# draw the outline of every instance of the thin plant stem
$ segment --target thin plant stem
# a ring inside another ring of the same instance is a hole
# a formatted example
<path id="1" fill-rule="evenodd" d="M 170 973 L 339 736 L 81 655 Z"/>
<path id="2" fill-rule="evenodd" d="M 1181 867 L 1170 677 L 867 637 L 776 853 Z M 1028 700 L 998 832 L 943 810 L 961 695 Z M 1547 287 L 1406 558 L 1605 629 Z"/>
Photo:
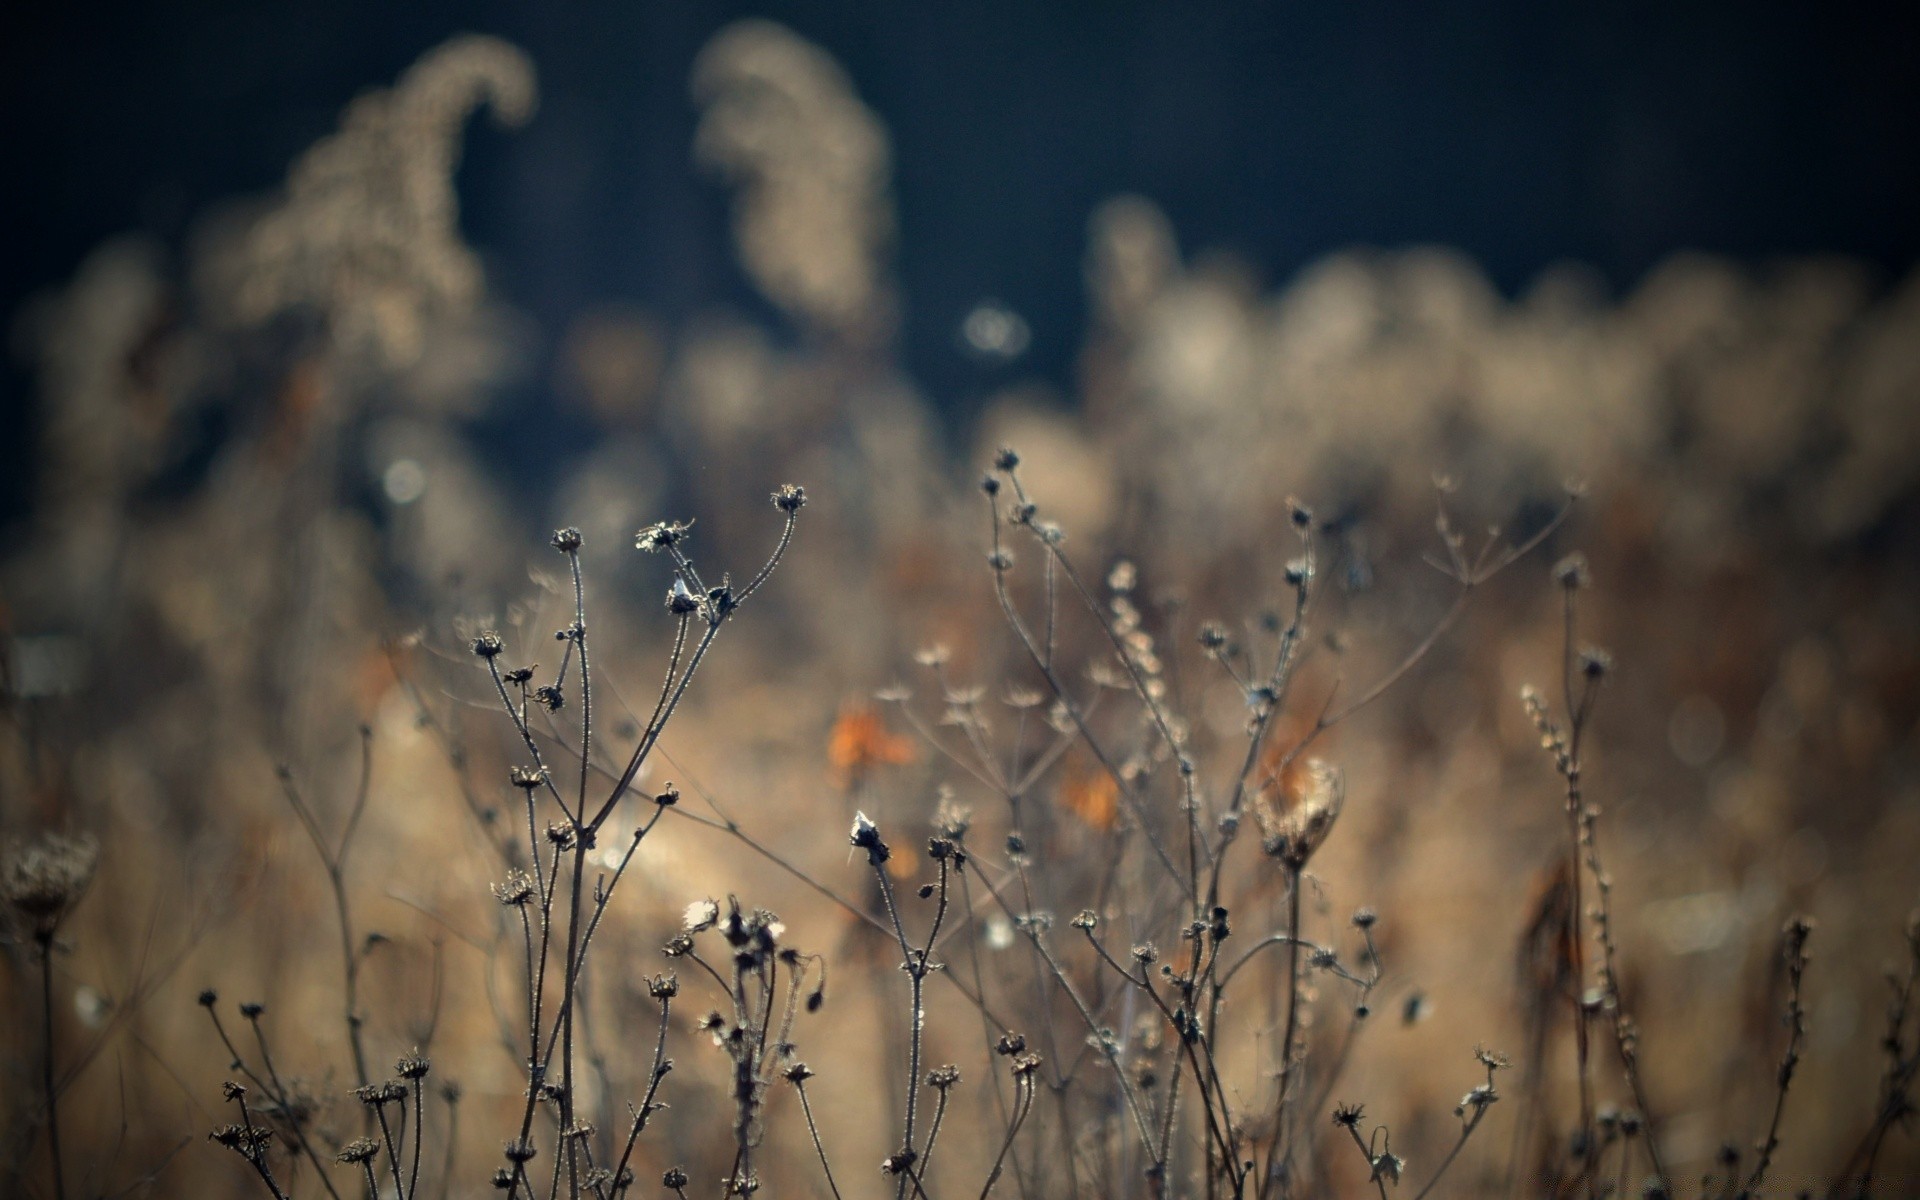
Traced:
<path id="1" fill-rule="evenodd" d="M 47 1115 L 47 1140 L 56 1200 L 65 1200 L 66 1195 L 59 1130 L 58 1099 L 54 1070 L 55 1052 L 53 1021 L 52 953 L 53 931 L 49 929 L 35 933 L 41 959 L 43 1029 L 42 1083 Z"/>

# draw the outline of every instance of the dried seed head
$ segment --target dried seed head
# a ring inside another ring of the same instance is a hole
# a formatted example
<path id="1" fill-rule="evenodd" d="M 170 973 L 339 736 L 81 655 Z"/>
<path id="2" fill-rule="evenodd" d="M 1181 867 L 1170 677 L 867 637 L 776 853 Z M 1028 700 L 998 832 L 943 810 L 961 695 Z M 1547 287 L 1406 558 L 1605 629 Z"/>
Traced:
<path id="1" fill-rule="evenodd" d="M 358 1165 L 368 1163 L 374 1158 L 378 1150 L 378 1144 L 369 1137 L 358 1137 L 344 1144 L 335 1156 L 337 1163 Z"/>
<path id="2" fill-rule="evenodd" d="M 551 685 L 542 685 L 533 692 L 534 699 L 549 711 L 557 711 L 564 706 L 564 696 L 558 687 Z"/>
<path id="3" fill-rule="evenodd" d="M 790 514 L 795 513 L 806 504 L 806 495 L 803 487 L 791 484 L 787 484 L 782 486 L 772 494 L 772 501 L 779 510 Z"/>
<path id="4" fill-rule="evenodd" d="M 573 554 L 579 551 L 583 543 L 581 531 L 574 527 L 568 527 L 557 530 L 552 536 L 551 543 L 555 549 L 567 554 Z"/>
<path id="5" fill-rule="evenodd" d="M 492 893 L 501 904 L 509 906 L 518 906 L 528 904 L 536 894 L 536 884 L 533 878 L 525 872 L 516 868 L 510 870 L 505 881 L 491 886 Z"/>
<path id="6" fill-rule="evenodd" d="M 816 1073 L 805 1063 L 796 1061 L 785 1070 L 784 1075 L 787 1080 L 797 1085 L 813 1077 Z"/>
<path id="7" fill-rule="evenodd" d="M 37 938 L 50 938 L 59 921 L 77 903 L 91 881 L 98 861 L 98 843 L 88 835 L 44 834 L 30 841 L 9 846 L 0 858 L 0 900 L 30 927 Z"/>
<path id="8" fill-rule="evenodd" d="M 1256 815 L 1263 829 L 1263 849 L 1290 869 L 1301 870 L 1324 843 L 1341 810 L 1344 798 L 1344 780 L 1339 768 L 1320 760 L 1310 760 L 1307 765 L 1303 782 L 1297 791 L 1283 788 L 1282 802 L 1288 804 L 1284 811 L 1276 814 L 1267 796 L 1261 795 L 1256 801 Z"/>
<path id="9" fill-rule="evenodd" d="M 682 577 L 676 575 L 666 595 L 665 604 L 670 613 L 683 616 L 690 614 L 698 610 L 700 603 L 690 590 Z"/>
<path id="10" fill-rule="evenodd" d="M 661 522 L 644 528 L 636 534 L 636 548 L 651 553 L 656 553 L 678 545 L 689 536 L 691 522 Z"/>
<path id="11" fill-rule="evenodd" d="M 416 1081 L 429 1075 L 431 1064 L 430 1059 L 417 1050 L 412 1053 L 402 1057 L 396 1062 L 396 1072 L 402 1078 Z"/>
<path id="12" fill-rule="evenodd" d="M 504 652 L 504 642 L 498 632 L 489 630 L 482 633 L 472 639 L 469 646 L 473 654 L 484 659 L 492 659 Z"/>
<path id="13" fill-rule="evenodd" d="M 879 865 L 887 861 L 890 856 L 890 850 L 881 837 L 877 826 L 862 812 L 857 812 L 850 834 L 850 845 L 867 851 L 871 865 Z"/>
<path id="14" fill-rule="evenodd" d="M 1554 566 L 1552 574 L 1555 582 L 1568 591 L 1579 590 L 1589 586 L 1591 580 L 1589 567 L 1584 555 L 1576 552 L 1563 558 Z"/>
<path id="15" fill-rule="evenodd" d="M 684 1188 L 690 1179 L 684 1169 L 676 1166 L 664 1171 L 662 1178 L 662 1185 L 669 1189 L 675 1189 Z"/>
<path id="16" fill-rule="evenodd" d="M 537 1155 L 537 1148 L 529 1141 L 516 1139 L 505 1143 L 503 1152 L 508 1160 L 515 1163 L 522 1164 L 532 1160 Z"/>
<path id="17" fill-rule="evenodd" d="M 1010 472 L 1018 466 L 1020 460 L 1018 455 L 1012 448 L 1003 446 L 998 451 L 994 459 L 993 465 L 995 470 L 1001 472 Z"/>
<path id="18" fill-rule="evenodd" d="M 1337 1125 L 1349 1128 L 1356 1128 L 1364 1117 L 1364 1109 L 1362 1105 L 1341 1103 L 1333 1111 L 1333 1122 Z"/>

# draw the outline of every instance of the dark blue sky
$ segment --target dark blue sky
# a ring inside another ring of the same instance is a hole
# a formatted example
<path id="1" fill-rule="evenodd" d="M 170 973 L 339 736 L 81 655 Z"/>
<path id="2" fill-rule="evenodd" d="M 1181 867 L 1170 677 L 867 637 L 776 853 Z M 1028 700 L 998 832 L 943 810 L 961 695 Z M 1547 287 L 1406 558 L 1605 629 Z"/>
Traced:
<path id="1" fill-rule="evenodd" d="M 359 88 L 388 82 L 423 50 L 463 28 L 501 34 L 528 49 L 541 72 L 542 110 L 529 128 L 507 134 L 476 123 L 461 176 L 466 227 L 502 292 L 553 333 L 586 304 L 628 299 L 672 320 L 717 302 L 751 302 L 727 245 L 725 194 L 691 168 L 687 70 L 698 47 L 727 20 L 754 13 L 784 21 L 837 56 L 894 136 L 909 367 L 942 404 L 961 415 L 989 381 L 955 347 L 958 320 L 982 296 L 999 296 L 1030 318 L 1036 340 L 1021 368 L 1068 384 L 1083 318 L 1081 256 L 1088 211 L 1112 193 L 1138 190 L 1166 207 L 1187 249 L 1234 249 L 1276 284 L 1319 255 L 1352 244 L 1446 243 L 1466 249 L 1509 291 L 1556 259 L 1585 260 L 1622 288 L 1675 248 L 1704 248 L 1758 261 L 1783 253 L 1833 250 L 1870 259 L 1893 278 L 1920 256 L 1920 40 L 1891 7 L 1762 3 L 1634 4 L 1434 3 L 1220 4 L 974 0 L 964 3 L 479 3 L 339 1 L 296 7 L 210 0 L 116 11 L 75 4 L 14 4 L 0 21 L 0 83 L 6 94 L 2 310 L 68 275 L 89 246 L 118 231 L 142 227 L 174 241 L 209 202 L 271 187 Z M 7 468 L 27 460 L 16 434 L 26 382 L 14 366 L 5 377 Z"/>

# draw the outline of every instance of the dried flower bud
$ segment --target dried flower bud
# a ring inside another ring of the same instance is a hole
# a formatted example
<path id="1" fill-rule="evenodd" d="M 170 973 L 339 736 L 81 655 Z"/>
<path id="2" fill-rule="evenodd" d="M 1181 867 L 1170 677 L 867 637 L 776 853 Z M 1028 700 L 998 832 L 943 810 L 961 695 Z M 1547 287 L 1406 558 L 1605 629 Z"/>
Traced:
<path id="1" fill-rule="evenodd" d="M 651 553 L 659 552 L 675 546 L 684 541 L 689 534 L 691 522 L 661 522 L 644 528 L 636 534 L 636 548 Z"/>
<path id="2" fill-rule="evenodd" d="M 518 906 L 528 904 L 536 895 L 536 884 L 533 878 L 525 872 L 516 868 L 510 870 L 504 882 L 491 885 L 491 890 L 496 899 L 502 904 L 508 906 Z"/>
<path id="3" fill-rule="evenodd" d="M 870 865 L 877 865 L 885 863 L 890 856 L 890 850 L 882 839 L 876 826 L 862 811 L 856 814 L 850 835 L 850 845 L 868 851 Z"/>
<path id="4" fill-rule="evenodd" d="M 567 554 L 573 554 L 578 552 L 583 543 L 581 531 L 574 527 L 568 527 L 557 530 L 552 536 L 551 543 L 555 549 Z"/>
<path id="5" fill-rule="evenodd" d="M 1560 560 L 1554 567 L 1552 572 L 1553 578 L 1561 587 L 1569 591 L 1584 589 L 1590 584 L 1590 572 L 1584 554 L 1573 553 Z"/>
<path id="6" fill-rule="evenodd" d="M 377 1143 L 368 1137 L 358 1137 L 342 1145 L 335 1157 L 338 1163 L 356 1165 L 370 1162 L 376 1156 L 379 1147 Z"/>

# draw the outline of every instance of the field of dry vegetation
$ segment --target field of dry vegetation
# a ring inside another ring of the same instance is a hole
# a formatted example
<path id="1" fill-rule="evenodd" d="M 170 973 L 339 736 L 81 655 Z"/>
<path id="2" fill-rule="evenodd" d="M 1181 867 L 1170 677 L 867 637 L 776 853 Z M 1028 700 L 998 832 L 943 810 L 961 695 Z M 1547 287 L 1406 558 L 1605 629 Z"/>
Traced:
<path id="1" fill-rule="evenodd" d="M 45 1200 L 101 1196 L 710 1196 L 1290 1197 L 1911 1195 L 1920 1166 L 1909 1117 L 1920 1017 L 1920 277 L 1881 284 L 1850 262 L 1674 259 L 1619 298 L 1566 268 L 1510 299 L 1445 249 L 1338 253 L 1270 293 L 1233 260 L 1189 254 L 1149 199 L 1118 196 L 1088 216 L 1089 311 L 1076 395 L 1012 386 L 956 437 L 900 365 L 888 132 L 827 54 L 774 24 L 726 29 L 690 67 L 699 161 L 728 186 L 740 262 L 781 323 L 722 314 L 675 329 L 619 308 L 533 332 L 461 236 L 453 178 L 469 116 L 522 123 L 538 105 L 532 63 L 503 41 L 457 37 L 349 107 L 272 194 L 209 217 L 189 246 L 110 241 L 16 324 L 38 376 L 39 477 L 31 516 L 0 557 L 0 879 L 6 910 L 0 1193 Z M 596 436 L 529 491 L 480 437 L 489 403 L 551 342 L 553 401 Z M 1014 336 L 983 316 L 982 354 Z"/>

